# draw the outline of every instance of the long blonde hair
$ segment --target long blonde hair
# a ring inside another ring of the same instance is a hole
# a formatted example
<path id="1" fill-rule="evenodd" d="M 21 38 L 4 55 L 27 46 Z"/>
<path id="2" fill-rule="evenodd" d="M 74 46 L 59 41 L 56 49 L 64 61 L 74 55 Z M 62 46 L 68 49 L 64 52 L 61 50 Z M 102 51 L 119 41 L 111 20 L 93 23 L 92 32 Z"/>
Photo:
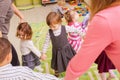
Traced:
<path id="1" fill-rule="evenodd" d="M 92 19 L 95 14 L 104 9 L 108 7 L 114 2 L 119 1 L 117 0 L 91 0 L 90 4 L 91 2 L 90 9 L 90 14 L 91 12 L 90 21 Z"/>

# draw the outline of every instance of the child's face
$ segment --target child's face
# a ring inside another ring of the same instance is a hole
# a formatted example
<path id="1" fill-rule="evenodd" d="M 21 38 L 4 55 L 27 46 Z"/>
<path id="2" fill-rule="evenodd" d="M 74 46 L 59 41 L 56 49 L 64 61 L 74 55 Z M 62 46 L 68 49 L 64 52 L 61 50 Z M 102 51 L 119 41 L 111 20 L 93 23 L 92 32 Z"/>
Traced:
<path id="1" fill-rule="evenodd" d="M 60 24 L 52 24 L 54 25 L 50 25 L 50 28 L 53 30 L 57 30 L 60 26 Z"/>
<path id="2" fill-rule="evenodd" d="M 24 39 L 25 38 L 25 34 L 21 31 L 19 31 L 19 37 L 20 39 Z"/>

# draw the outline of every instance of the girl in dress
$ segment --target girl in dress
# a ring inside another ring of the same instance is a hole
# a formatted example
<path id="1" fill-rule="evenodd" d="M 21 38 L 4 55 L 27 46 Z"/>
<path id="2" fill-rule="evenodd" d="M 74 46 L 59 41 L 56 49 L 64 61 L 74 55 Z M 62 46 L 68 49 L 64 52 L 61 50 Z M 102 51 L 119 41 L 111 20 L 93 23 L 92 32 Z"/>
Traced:
<path id="1" fill-rule="evenodd" d="M 79 34 L 80 33 L 79 30 L 72 27 L 65 26 L 61 25 L 62 21 L 60 15 L 58 13 L 54 12 L 50 12 L 47 17 L 46 20 L 47 24 L 49 27 L 50 28 L 47 34 L 45 42 L 43 46 L 43 51 L 42 51 L 45 56 L 45 54 L 47 49 L 50 41 L 51 39 L 52 45 L 52 55 L 51 66 L 53 70 L 54 68 L 55 72 L 55 76 L 57 76 L 58 78 L 59 74 L 60 73 L 66 71 L 66 66 L 67 68 L 68 63 L 71 59 L 76 53 L 69 43 L 67 37 L 67 33 L 70 32 L 75 32 Z"/>
<path id="2" fill-rule="evenodd" d="M 81 36 L 78 34 L 74 32 L 73 33 L 69 33 L 68 42 L 69 40 L 69 42 L 76 52 L 78 52 L 78 50 L 79 50 L 81 45 L 83 41 L 83 39 L 82 39 L 85 34 L 85 29 L 82 29 L 81 25 L 82 27 L 82 23 L 78 22 L 79 16 L 77 12 L 73 10 L 68 10 L 65 14 L 65 18 L 69 26 L 73 27 L 77 29 L 80 29 L 81 27 L 83 35 Z"/>
<path id="3" fill-rule="evenodd" d="M 22 22 L 24 23 L 19 24 L 17 28 L 17 32 L 16 35 L 19 39 L 20 37 L 21 42 L 20 40 L 20 50 L 22 54 L 22 64 L 23 66 L 27 66 L 32 69 L 36 68 L 37 70 L 41 72 L 42 70 L 43 72 L 43 70 L 40 65 L 40 60 L 41 54 L 39 50 L 37 49 L 36 48 L 33 43 L 31 39 L 32 37 L 32 30 L 30 26 L 27 22 Z"/>

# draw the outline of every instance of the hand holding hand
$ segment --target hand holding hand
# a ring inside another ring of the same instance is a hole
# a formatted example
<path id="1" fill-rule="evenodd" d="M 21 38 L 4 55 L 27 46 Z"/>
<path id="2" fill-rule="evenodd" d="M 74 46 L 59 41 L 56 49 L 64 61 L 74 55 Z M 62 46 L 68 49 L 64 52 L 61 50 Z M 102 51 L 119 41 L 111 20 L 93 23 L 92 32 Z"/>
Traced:
<path id="1" fill-rule="evenodd" d="M 41 56 L 42 61 L 43 60 L 46 60 L 47 57 L 45 53 L 44 52 Z"/>

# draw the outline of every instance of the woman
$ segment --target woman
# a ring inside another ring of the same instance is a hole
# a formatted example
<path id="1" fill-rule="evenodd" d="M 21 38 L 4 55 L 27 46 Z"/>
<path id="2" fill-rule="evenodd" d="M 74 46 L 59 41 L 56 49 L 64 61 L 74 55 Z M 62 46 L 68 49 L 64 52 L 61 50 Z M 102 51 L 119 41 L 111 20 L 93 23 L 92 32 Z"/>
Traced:
<path id="1" fill-rule="evenodd" d="M 110 79 L 115 78 L 115 73 L 112 71 L 116 68 L 115 67 L 111 61 L 106 54 L 105 50 L 104 52 L 103 50 L 102 52 L 95 61 L 95 63 L 99 66 L 97 68 L 102 80 Z M 90 15 L 90 13 L 88 13 L 85 17 L 83 21 L 83 26 L 82 24 L 83 28 L 86 27 L 87 28 L 88 23 Z M 109 75 L 107 79 L 106 73 L 109 73 Z"/>
<path id="2" fill-rule="evenodd" d="M 1 37 L 8 39 L 8 35 L 10 26 L 10 22 L 12 15 L 13 17 L 13 12 L 20 18 L 20 22 L 23 22 L 23 17 L 21 13 L 19 11 L 15 6 L 13 3 L 13 1 L 9 0 L 0 0 L 0 29 Z M 12 54 L 13 58 L 11 63 L 12 63 L 13 66 L 15 66 L 19 65 L 19 62 L 17 54 L 15 49 L 12 45 Z"/>
<path id="3" fill-rule="evenodd" d="M 88 26 L 88 30 L 84 41 L 79 52 L 73 58 L 69 63 L 66 73 L 65 80 L 74 80 L 78 77 L 80 76 L 88 70 L 88 69 L 100 54 L 104 49 L 107 55 L 111 60 L 119 71 L 120 71 L 120 62 L 119 64 L 120 56 L 120 22 L 119 23 L 120 15 L 120 0 L 90 0 L 90 13 L 91 11 L 90 24 Z"/>

